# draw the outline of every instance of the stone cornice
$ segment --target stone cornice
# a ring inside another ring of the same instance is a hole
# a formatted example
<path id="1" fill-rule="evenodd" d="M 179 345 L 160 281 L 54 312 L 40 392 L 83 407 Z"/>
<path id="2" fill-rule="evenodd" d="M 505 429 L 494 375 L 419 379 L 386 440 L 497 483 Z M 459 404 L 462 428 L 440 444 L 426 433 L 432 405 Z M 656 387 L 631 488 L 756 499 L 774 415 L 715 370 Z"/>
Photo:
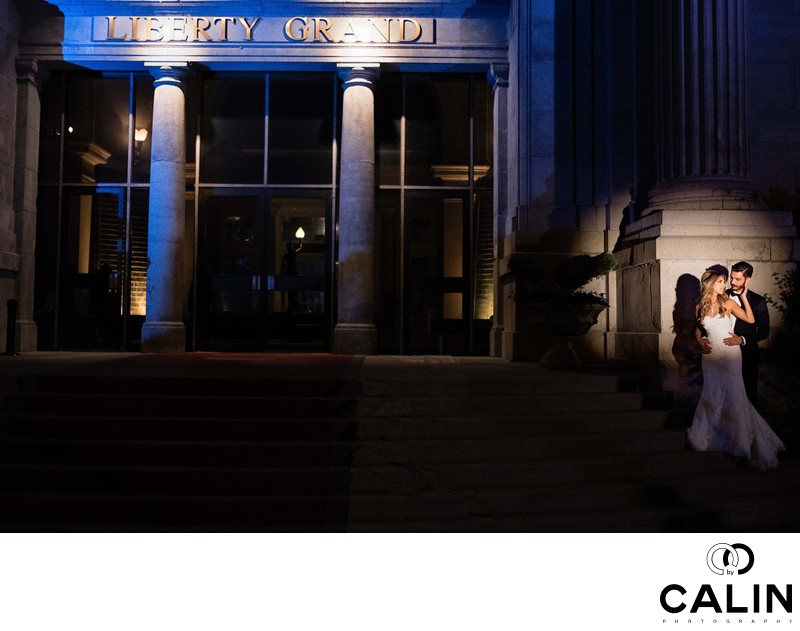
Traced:
<path id="1" fill-rule="evenodd" d="M 510 0 L 415 0 L 406 2 L 395 0 L 350 0 L 346 2 L 339 0 L 224 0 L 180 0 L 176 1 L 128 0 L 53 0 L 52 4 L 66 15 L 123 15 L 128 14 L 143 15 L 147 14 L 158 15 L 178 14 L 201 11 L 206 14 L 230 15 L 243 13 L 260 16 L 270 16 L 304 14 L 370 15 L 389 12 L 396 15 L 426 17 L 471 17 L 508 15 Z M 38 0 L 21 0 L 17 2 L 23 11 L 43 4 Z"/>

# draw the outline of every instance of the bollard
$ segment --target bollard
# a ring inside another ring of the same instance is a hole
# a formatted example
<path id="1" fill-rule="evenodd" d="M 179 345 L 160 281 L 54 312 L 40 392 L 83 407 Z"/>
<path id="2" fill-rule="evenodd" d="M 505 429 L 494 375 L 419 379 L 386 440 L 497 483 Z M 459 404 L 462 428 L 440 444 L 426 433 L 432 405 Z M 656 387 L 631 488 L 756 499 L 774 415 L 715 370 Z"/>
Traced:
<path id="1" fill-rule="evenodd" d="M 15 352 L 16 344 L 16 327 L 17 301 L 16 299 L 9 299 L 7 302 L 7 325 L 6 350 L 2 355 L 19 355 Z"/>

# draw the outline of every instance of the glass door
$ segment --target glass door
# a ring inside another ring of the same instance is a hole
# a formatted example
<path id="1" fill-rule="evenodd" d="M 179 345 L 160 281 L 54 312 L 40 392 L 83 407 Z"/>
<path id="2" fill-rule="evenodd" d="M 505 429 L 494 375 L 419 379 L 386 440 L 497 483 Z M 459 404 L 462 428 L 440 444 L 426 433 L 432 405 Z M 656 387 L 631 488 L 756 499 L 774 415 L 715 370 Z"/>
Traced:
<path id="1" fill-rule="evenodd" d="M 329 202 L 327 197 L 296 195 L 209 193 L 201 197 L 199 218 L 196 309 L 197 345 L 198 350 L 226 350 L 327 349 L 330 330 L 330 248 L 328 241 Z"/>
<path id="2" fill-rule="evenodd" d="M 122 243 L 124 232 L 124 190 L 115 188 L 105 189 L 70 189 L 65 193 L 61 215 L 61 232 L 58 253 L 58 271 L 48 288 L 48 296 L 43 304 L 52 311 L 43 310 L 39 315 L 40 325 L 54 348 L 61 350 L 121 350 L 122 344 L 121 291 L 123 274 Z M 49 314 L 51 319 L 43 316 Z"/>
<path id="3" fill-rule="evenodd" d="M 470 264 L 469 195 L 461 192 L 439 192 L 425 191 L 408 195 L 405 231 L 405 302 L 404 326 L 405 352 L 412 354 L 437 354 L 466 355 L 471 353 L 471 320 Z"/>
<path id="4" fill-rule="evenodd" d="M 263 336 L 263 294 L 261 287 L 265 269 L 265 229 L 263 199 L 261 195 L 224 195 L 214 194 L 201 197 L 199 218 L 196 310 L 197 342 L 199 350 L 225 350 L 248 349 L 258 347 Z"/>
<path id="5" fill-rule="evenodd" d="M 329 346 L 331 323 L 331 259 L 332 247 L 329 241 L 329 224 L 330 206 L 329 197 L 291 194 L 269 194 L 268 199 L 271 241 L 269 266 L 270 272 L 266 285 L 267 297 L 267 344 L 271 349 L 287 348 L 327 350 Z"/>

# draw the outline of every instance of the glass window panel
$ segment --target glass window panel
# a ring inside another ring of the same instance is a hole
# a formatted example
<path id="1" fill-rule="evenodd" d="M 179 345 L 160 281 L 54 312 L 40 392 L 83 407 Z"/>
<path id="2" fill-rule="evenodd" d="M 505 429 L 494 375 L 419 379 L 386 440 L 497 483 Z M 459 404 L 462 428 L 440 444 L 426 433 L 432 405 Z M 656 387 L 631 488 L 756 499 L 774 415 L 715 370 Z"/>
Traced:
<path id="1" fill-rule="evenodd" d="M 36 246 L 34 297 L 34 319 L 37 325 L 38 345 L 39 350 L 55 350 L 55 315 L 57 299 L 57 231 L 54 227 L 58 225 L 58 189 L 54 187 L 40 187 L 37 200 Z"/>
<path id="2" fill-rule="evenodd" d="M 130 217 L 129 254 L 129 266 L 127 286 L 129 310 L 129 315 L 143 320 L 146 313 L 146 280 L 148 260 L 147 253 L 149 213 L 149 191 L 145 189 L 133 189 L 131 193 L 129 208 Z M 129 329 L 129 339 L 134 339 L 139 333 L 133 334 Z M 138 328 L 140 329 L 143 322 L 139 321 Z"/>
<path id="3" fill-rule="evenodd" d="M 310 314 L 324 314 L 326 306 L 326 226 L 327 199 L 314 197 L 274 197 L 270 204 L 273 221 L 272 233 L 274 240 L 272 249 L 273 267 L 276 272 L 275 287 L 276 291 L 271 294 L 269 300 L 275 311 Z"/>
<path id="4" fill-rule="evenodd" d="M 401 354 L 402 350 L 400 345 L 402 325 L 401 320 L 402 315 L 401 302 L 401 273 L 400 238 L 401 232 L 400 191 L 381 190 L 376 192 L 376 201 L 375 252 L 378 277 L 376 315 L 378 334 L 378 351 L 382 354 Z"/>
<path id="5" fill-rule="evenodd" d="M 433 185 L 468 186 L 467 173 L 469 162 L 469 76 L 410 76 L 407 82 L 407 138 L 406 185 Z"/>
<path id="6" fill-rule="evenodd" d="M 124 182 L 127 178 L 128 119 L 129 105 L 129 79 L 125 77 L 105 77 L 98 75 L 80 75 L 70 77 L 67 87 L 65 126 L 65 181 L 89 183 L 112 182 Z"/>
<path id="7" fill-rule="evenodd" d="M 375 97 L 376 135 L 376 153 L 377 160 L 376 177 L 378 185 L 400 185 L 401 124 L 402 114 L 402 75 L 383 75 L 378 83 Z"/>
<path id="8" fill-rule="evenodd" d="M 193 187 L 196 179 L 197 151 L 198 116 L 200 81 L 196 80 L 190 80 L 186 85 L 185 93 L 186 105 L 186 161 L 187 187 Z"/>
<path id="9" fill-rule="evenodd" d="M 492 187 L 492 179 L 491 168 L 493 164 L 493 97 L 491 87 L 483 76 L 477 76 L 474 80 L 474 103 L 473 108 L 474 130 L 474 158 L 476 186 L 490 188 Z"/>
<path id="10" fill-rule="evenodd" d="M 261 183 L 263 178 L 265 103 L 265 77 L 209 77 L 203 82 L 202 93 L 201 150 L 201 178 L 202 182 L 227 183 Z"/>
<path id="11" fill-rule="evenodd" d="M 121 322 L 120 282 L 122 269 L 123 209 L 123 189 L 104 192 L 85 190 L 67 193 L 63 199 L 58 314 L 58 345 L 60 349 L 119 349 L 121 341 Z"/>
<path id="12" fill-rule="evenodd" d="M 44 183 L 57 183 L 60 176 L 62 125 L 61 115 L 63 110 L 64 88 L 64 73 L 56 73 L 49 80 L 44 83 L 41 100 L 41 124 L 39 162 L 39 182 Z"/>
<path id="13" fill-rule="evenodd" d="M 154 91 L 153 78 L 149 76 L 135 77 L 134 85 L 135 95 L 134 151 L 133 162 L 133 181 L 138 182 L 148 182 L 150 177 L 150 164 L 151 160 L 153 103 Z"/>
<path id="14" fill-rule="evenodd" d="M 330 184 L 332 180 L 332 126 L 334 90 L 333 75 L 290 77 L 272 74 L 270 78 L 268 182 L 272 184 Z"/>

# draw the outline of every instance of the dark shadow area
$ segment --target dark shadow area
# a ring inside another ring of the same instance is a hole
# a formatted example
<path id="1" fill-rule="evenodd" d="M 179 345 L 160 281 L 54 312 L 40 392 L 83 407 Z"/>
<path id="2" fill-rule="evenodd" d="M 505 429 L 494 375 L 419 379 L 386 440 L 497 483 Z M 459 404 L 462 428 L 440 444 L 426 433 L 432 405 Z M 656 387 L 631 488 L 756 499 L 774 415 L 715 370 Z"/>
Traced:
<path id="1" fill-rule="evenodd" d="M 353 377 L 361 361 L 353 357 L 320 355 L 193 355 L 166 358 L 147 355 L 73 369 L 67 374 L 48 372 L 19 380 L 19 392 L 3 396 L 0 432 L 0 490 L 4 495 L 0 529 L 7 531 L 209 532 L 344 531 L 348 520 L 352 457 L 355 437 L 355 401 L 360 389 Z"/>
<path id="2" fill-rule="evenodd" d="M 683 274 L 678 279 L 675 291 L 675 303 L 673 311 L 673 324 L 672 329 L 675 335 L 672 347 L 672 354 L 676 361 L 680 365 L 681 375 L 692 386 L 702 385 L 701 356 L 697 343 L 695 333 L 698 324 L 696 308 L 700 295 L 700 283 L 699 278 L 691 274 Z"/>

